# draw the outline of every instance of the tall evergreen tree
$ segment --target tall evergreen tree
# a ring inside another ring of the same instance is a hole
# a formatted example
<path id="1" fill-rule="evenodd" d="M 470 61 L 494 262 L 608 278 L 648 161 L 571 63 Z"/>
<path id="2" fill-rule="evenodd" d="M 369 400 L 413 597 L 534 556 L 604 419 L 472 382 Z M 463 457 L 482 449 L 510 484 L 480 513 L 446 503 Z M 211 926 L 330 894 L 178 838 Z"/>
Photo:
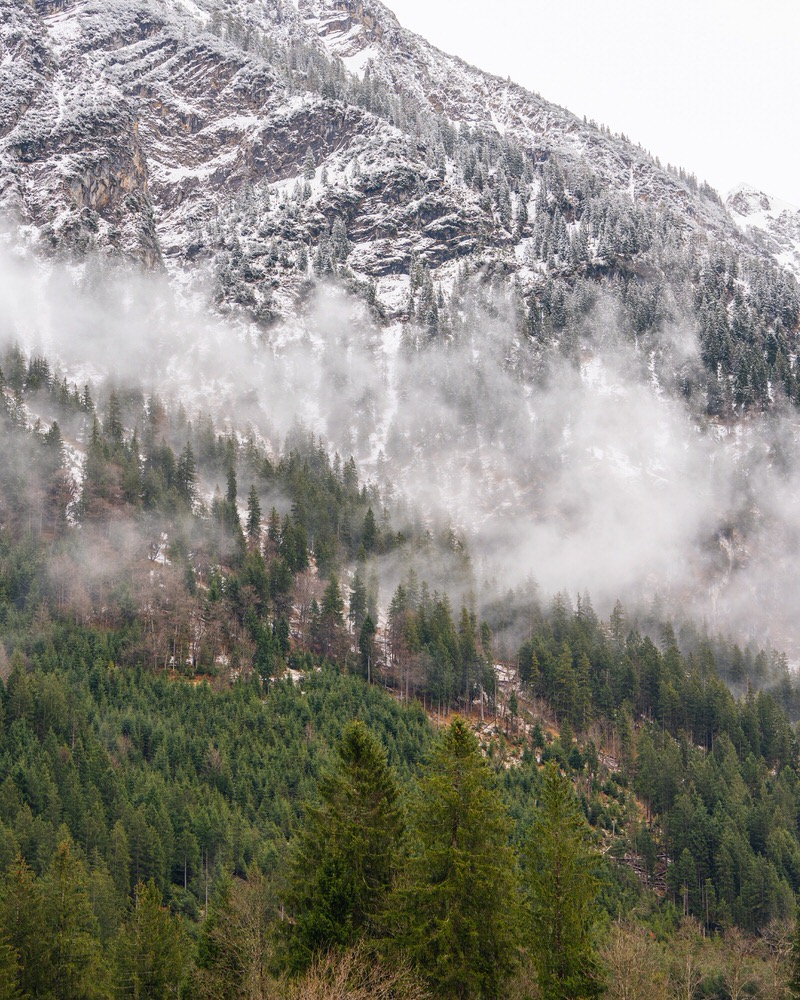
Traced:
<path id="1" fill-rule="evenodd" d="M 588 825 L 579 807 L 570 782 L 552 762 L 543 771 L 541 789 L 532 825 L 523 851 L 531 928 L 528 949 L 531 954 L 543 1000 L 588 1000 L 601 994 L 603 989 L 601 971 L 595 951 L 593 935 L 598 914 L 596 899 L 597 882 L 593 872 L 596 860 L 588 838 Z"/>
<path id="2" fill-rule="evenodd" d="M 11 866 L 0 883 L 0 938 L 7 947 L 4 964 L 7 978 L 6 988 L 10 996 L 14 995 L 13 990 L 18 987 L 23 997 L 44 996 L 49 986 L 50 975 L 48 930 L 45 923 L 41 885 L 32 871 L 20 856 Z M 12 972 L 15 978 L 11 980 Z"/>
<path id="3" fill-rule="evenodd" d="M 360 566 L 356 570 L 353 577 L 349 597 L 349 618 L 352 623 L 353 631 L 356 636 L 360 634 L 367 612 L 367 590 Z"/>
<path id="4" fill-rule="evenodd" d="M 371 617 L 367 613 L 360 630 L 358 640 L 358 646 L 360 658 L 361 675 L 371 682 L 376 658 L 376 650 L 375 637 L 377 629 Z"/>
<path id="5" fill-rule="evenodd" d="M 179 494 L 187 505 L 191 509 L 197 497 L 197 474 L 195 458 L 191 445 L 188 441 L 178 460 L 176 468 L 176 486 Z"/>
<path id="6" fill-rule="evenodd" d="M 258 495 L 255 485 L 252 485 L 249 492 L 248 499 L 248 512 L 246 526 L 246 531 L 248 539 L 253 545 L 259 545 L 261 536 L 261 521 L 262 513 Z"/>
<path id="7" fill-rule="evenodd" d="M 19 989 L 18 984 L 20 970 L 16 952 L 9 942 L 6 935 L 0 930 L 0 1000 L 21 1000 L 22 996 Z"/>
<path id="8" fill-rule="evenodd" d="M 138 1000 L 166 1000 L 171 997 L 178 997 L 188 964 L 188 944 L 178 922 L 161 903 L 160 893 L 151 880 L 147 885 L 137 883 L 128 916 L 116 943 L 117 985 L 120 995 Z"/>
<path id="9" fill-rule="evenodd" d="M 401 827 L 397 788 L 382 747 L 361 721 L 348 723 L 337 746 L 334 769 L 319 782 L 319 804 L 308 809 L 292 857 L 287 903 L 293 918 L 290 935 L 290 960 L 296 970 L 305 967 L 316 953 L 333 948 L 350 946 L 360 939 L 375 940 L 382 934 L 385 908 L 395 880 Z"/>
<path id="10" fill-rule="evenodd" d="M 89 1000 L 106 996 L 107 967 L 102 955 L 97 922 L 91 908 L 85 867 L 65 840 L 57 848 L 42 883 L 45 920 L 49 938 L 49 959 L 52 996 L 57 1000 Z"/>
<path id="11" fill-rule="evenodd" d="M 344 607 L 338 582 L 335 576 L 331 576 L 322 598 L 318 627 L 315 638 L 323 655 L 330 656 L 335 656 L 342 651 L 345 636 Z"/>
<path id="12" fill-rule="evenodd" d="M 515 960 L 518 908 L 513 855 L 508 843 L 510 822 L 495 785 L 494 777 L 466 721 L 457 716 L 441 735 L 430 756 L 416 792 L 410 814 L 411 850 L 400 906 L 403 927 L 398 937 L 438 997 L 463 999 L 503 997 L 503 986 Z"/>

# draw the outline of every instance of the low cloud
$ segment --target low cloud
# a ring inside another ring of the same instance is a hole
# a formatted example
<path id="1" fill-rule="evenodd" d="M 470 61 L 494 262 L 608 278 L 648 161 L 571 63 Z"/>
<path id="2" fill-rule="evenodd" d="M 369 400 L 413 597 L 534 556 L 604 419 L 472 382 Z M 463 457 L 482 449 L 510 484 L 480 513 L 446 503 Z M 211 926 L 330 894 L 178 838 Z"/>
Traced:
<path id="1" fill-rule="evenodd" d="M 589 591 L 598 609 L 606 611 L 617 597 L 632 605 L 658 594 L 716 628 L 780 645 L 797 657 L 800 639 L 793 602 L 800 589 L 800 472 L 797 413 L 781 410 L 726 426 L 698 418 L 666 382 L 670 370 L 696 365 L 696 343 L 690 323 L 678 324 L 647 348 L 626 343 L 616 332 L 614 301 L 602 299 L 584 323 L 580 351 L 567 361 L 556 350 L 534 349 L 518 331 L 512 300 L 497 294 L 488 309 L 477 298 L 467 299 L 453 338 L 444 343 L 419 343 L 422 333 L 377 325 L 365 305 L 336 288 L 319 288 L 294 323 L 263 330 L 239 314 L 222 318 L 208 306 L 208 280 L 193 287 L 89 262 L 80 268 L 37 264 L 7 255 L 0 260 L 1 337 L 54 359 L 77 384 L 110 378 L 182 402 L 190 416 L 204 411 L 241 432 L 248 426 L 277 449 L 297 422 L 321 435 L 331 451 L 354 456 L 386 492 L 390 485 L 433 522 L 451 522 L 467 539 L 477 584 L 492 578 L 502 592 L 534 576 L 545 593 Z M 393 565 L 386 581 L 401 575 Z"/>

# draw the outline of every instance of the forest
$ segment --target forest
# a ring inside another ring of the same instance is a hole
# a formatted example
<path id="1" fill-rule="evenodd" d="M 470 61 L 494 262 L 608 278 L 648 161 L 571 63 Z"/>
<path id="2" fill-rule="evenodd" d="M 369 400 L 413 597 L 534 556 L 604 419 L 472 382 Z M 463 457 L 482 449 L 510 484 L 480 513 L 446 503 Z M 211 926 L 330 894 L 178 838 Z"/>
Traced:
<path id="1" fill-rule="evenodd" d="M 638 997 L 730 998 L 800 996 L 795 898 L 800 884 L 800 779 L 795 721 L 800 717 L 800 692 L 782 653 L 738 644 L 689 621 L 670 619 L 658 605 L 597 615 L 588 594 L 543 597 L 533 585 L 498 595 L 480 593 L 466 542 L 449 524 L 426 521 L 391 491 L 362 480 L 354 459 L 328 454 L 324 443 L 298 426 L 279 452 L 126 385 L 71 385 L 48 360 L 11 346 L 0 361 L 0 998 L 227 997 L 543 998 Z"/>

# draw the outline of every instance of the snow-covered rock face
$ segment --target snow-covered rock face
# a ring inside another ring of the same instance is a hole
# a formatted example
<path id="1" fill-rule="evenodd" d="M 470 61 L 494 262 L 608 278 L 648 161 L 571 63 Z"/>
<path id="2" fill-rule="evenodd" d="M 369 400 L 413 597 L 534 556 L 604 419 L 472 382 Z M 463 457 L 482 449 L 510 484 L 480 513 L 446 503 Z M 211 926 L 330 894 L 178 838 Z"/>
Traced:
<path id="1" fill-rule="evenodd" d="M 681 179 L 662 171 L 645 153 L 523 90 L 447 56 L 400 26 L 391 11 L 373 0 L 302 0 L 292 3 L 206 0 L 63 0 L 4 0 L 0 38 L 0 210 L 25 226 L 41 250 L 107 248 L 149 265 L 183 265 L 219 251 L 204 231 L 227 212 L 231 196 L 251 185 L 265 184 L 285 197 L 310 180 L 300 196 L 301 210 L 276 219 L 267 209 L 259 213 L 254 241 L 279 240 L 290 247 L 314 243 L 338 215 L 345 219 L 353 253 L 351 267 L 370 276 L 407 270 L 413 252 L 434 267 L 480 250 L 489 259 L 501 258 L 515 271 L 524 224 L 513 235 L 492 202 L 493 165 L 485 164 L 488 188 L 478 192 L 456 166 L 456 144 L 471 143 L 480 158 L 483 133 L 514 142 L 535 163 L 557 154 L 567 164 L 584 164 L 587 171 L 634 201 L 677 214 L 686 226 L 734 238 L 729 219 L 714 198 L 695 196 Z M 315 177 L 304 177 L 310 156 Z M 320 86 L 325 73 L 334 81 Z"/>
<path id="2" fill-rule="evenodd" d="M 782 329 L 774 332 L 786 382 L 798 354 L 795 294 L 762 265 L 773 256 L 783 268 L 797 268 L 797 217 L 756 192 L 740 192 L 727 211 L 713 192 L 659 165 L 644 151 L 518 87 L 446 55 L 401 27 L 386 6 L 369 0 L 0 0 L 0 209 L 9 245 L 64 259 L 22 296 L 5 254 L 0 260 L 0 300 L 4 324 L 31 349 L 39 342 L 73 373 L 119 369 L 231 424 L 249 422 L 277 445 L 298 417 L 344 455 L 352 452 L 388 491 L 394 483 L 423 510 L 440 510 L 475 535 L 475 553 L 498 555 L 499 575 L 536 573 L 546 587 L 645 592 L 668 583 L 681 594 L 718 573 L 720 525 L 740 521 L 739 448 L 697 428 L 702 391 L 686 406 L 701 367 L 697 317 L 703 321 L 704 350 L 736 357 L 742 328 L 765 332 L 774 318 L 762 303 L 779 292 Z M 721 397 L 708 412 L 731 421 L 756 384 L 768 398 L 776 385 L 743 365 L 717 375 Z M 103 257 L 125 258 L 161 273 L 134 291 L 105 276 L 106 303 L 89 303 L 93 269 Z M 789 537 L 800 473 L 776 511 L 760 564 L 774 569 L 774 541 Z M 734 610 L 758 605 L 761 584 L 728 604 Z M 72 260 L 92 251 L 92 263 L 73 285 Z M 797 543 L 782 581 L 794 591 Z M 763 498 L 779 493 L 766 474 Z M 50 304 L 49 335 L 41 303 Z"/>
<path id="3" fill-rule="evenodd" d="M 179 1 L 160 4 L 128 2 L 29 5 L 21 0 L 6 5 L 3 23 L 0 167 L 2 171 L 2 210 L 13 220 L 33 225 L 41 247 L 84 249 L 108 246 L 152 266 L 164 256 L 184 261 L 196 255 L 195 226 L 215 217 L 231 195 L 248 183 L 301 180 L 307 156 L 340 178 L 357 154 L 378 167 L 344 199 L 338 194 L 321 207 L 353 216 L 367 267 L 380 272 L 390 266 L 379 240 L 394 237 L 409 223 L 402 210 L 417 194 L 418 181 L 431 195 L 423 224 L 459 210 L 452 198 L 440 197 L 414 142 L 360 108 L 307 91 L 293 94 L 268 60 L 248 53 L 246 36 L 237 47 L 205 29 L 212 21 L 220 33 L 219 12 Z M 326 224 L 326 215 L 308 212 L 284 234 L 295 242 L 312 239 Z M 282 34 L 305 41 L 308 27 L 296 16 Z M 273 33 L 273 20 L 266 16 L 251 29 L 259 33 L 259 46 Z M 249 21 L 237 22 L 228 17 L 227 35 L 250 31 Z M 460 234 L 458 250 L 475 245 Z M 314 36 L 326 29 L 323 21 L 314 21 Z M 462 230 L 473 229 L 465 211 Z M 378 212 L 375 202 L 386 201 L 386 212 Z M 421 213 L 411 213 L 415 229 Z M 284 23 L 274 11 L 277 28 Z"/>
<path id="4" fill-rule="evenodd" d="M 726 206 L 737 225 L 757 242 L 778 262 L 800 279 L 800 208 L 769 195 L 747 184 L 742 184 L 730 192 L 726 200 Z"/>

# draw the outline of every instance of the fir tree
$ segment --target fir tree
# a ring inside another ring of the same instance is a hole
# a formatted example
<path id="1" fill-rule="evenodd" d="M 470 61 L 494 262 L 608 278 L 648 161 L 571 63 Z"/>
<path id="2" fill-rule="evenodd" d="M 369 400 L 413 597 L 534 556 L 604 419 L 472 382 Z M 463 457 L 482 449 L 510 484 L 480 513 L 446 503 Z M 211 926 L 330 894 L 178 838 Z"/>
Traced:
<path id="1" fill-rule="evenodd" d="M 96 919 L 92 911 L 88 890 L 88 881 L 84 866 L 66 841 L 58 845 L 42 884 L 44 910 L 50 945 L 48 958 L 52 977 L 53 996 L 58 1000 L 88 1000 L 106 995 L 104 985 L 108 971 L 103 961 Z"/>
<path id="2" fill-rule="evenodd" d="M 191 445 L 188 441 L 178 460 L 176 468 L 176 486 L 179 494 L 189 508 L 191 509 L 197 497 L 197 475 L 195 459 Z"/>
<path id="3" fill-rule="evenodd" d="M 409 823 L 413 842 L 400 906 L 404 925 L 399 938 L 423 975 L 427 977 L 436 996 L 444 998 L 501 997 L 505 980 L 513 964 L 516 950 L 517 902 L 513 855 L 508 845 L 509 821 L 490 770 L 466 721 L 458 716 L 441 735 L 430 756 L 413 801 Z"/>
<path id="4" fill-rule="evenodd" d="M 376 656 L 375 637 L 377 630 L 371 616 L 367 614 L 360 629 L 358 639 L 358 646 L 360 658 L 361 675 L 369 681 L 372 680 Z"/>
<path id="5" fill-rule="evenodd" d="M 352 580 L 349 598 L 349 618 L 352 623 L 353 629 L 356 636 L 360 634 L 367 612 L 367 589 L 361 572 L 361 568 L 357 567 Z"/>
<path id="6" fill-rule="evenodd" d="M 18 987 L 18 982 L 20 970 L 16 952 L 9 942 L 6 935 L 0 929 L 0 1000 L 21 1000 L 22 996 Z"/>
<path id="7" fill-rule="evenodd" d="M 365 552 L 369 553 L 375 548 L 377 540 L 377 527 L 375 517 L 371 506 L 369 507 L 364 519 L 362 533 L 362 544 Z"/>
<path id="8" fill-rule="evenodd" d="M 543 770 L 540 796 L 523 854 L 525 866 L 531 928 L 528 946 L 536 971 L 541 997 L 545 1000 L 585 1000 L 601 995 L 603 988 L 600 967 L 595 953 L 593 935 L 597 916 L 597 881 L 594 875 L 595 856 L 588 839 L 588 825 L 579 807 L 569 780 L 551 763 Z"/>
<path id="9" fill-rule="evenodd" d="M 251 543 L 257 546 L 259 545 L 261 536 L 261 520 L 262 514 L 257 491 L 255 485 L 252 485 L 248 497 L 248 512 L 246 526 L 246 531 L 248 539 Z"/>
<path id="10" fill-rule="evenodd" d="M 44 996 L 51 984 L 51 966 L 49 960 L 49 935 L 44 916 L 44 904 L 40 883 L 24 860 L 19 856 L 6 873 L 0 885 L 0 940 L 5 951 L 3 963 L 8 977 L 6 988 L 10 997 L 14 997 L 17 988 L 24 997 Z"/>
<path id="11" fill-rule="evenodd" d="M 122 928 L 116 944 L 117 982 L 120 994 L 139 1000 L 165 1000 L 169 997 L 178 997 L 188 964 L 188 945 L 179 923 L 161 904 L 160 894 L 151 880 L 147 885 L 137 884 L 126 921 Z"/>
<path id="12" fill-rule="evenodd" d="M 313 179 L 315 175 L 316 167 L 314 156 L 312 150 L 308 147 L 303 163 L 303 169 L 302 173 L 305 180 L 309 180 Z"/>
<path id="13" fill-rule="evenodd" d="M 397 788 L 387 763 L 385 752 L 363 723 L 355 721 L 345 727 L 336 750 L 334 769 L 319 782 L 319 805 L 307 809 L 292 859 L 287 903 L 294 920 L 290 936 L 290 960 L 296 970 L 305 967 L 316 953 L 336 947 L 347 947 L 360 938 L 376 939 L 383 933 L 384 911 L 395 880 L 401 826 Z"/>

